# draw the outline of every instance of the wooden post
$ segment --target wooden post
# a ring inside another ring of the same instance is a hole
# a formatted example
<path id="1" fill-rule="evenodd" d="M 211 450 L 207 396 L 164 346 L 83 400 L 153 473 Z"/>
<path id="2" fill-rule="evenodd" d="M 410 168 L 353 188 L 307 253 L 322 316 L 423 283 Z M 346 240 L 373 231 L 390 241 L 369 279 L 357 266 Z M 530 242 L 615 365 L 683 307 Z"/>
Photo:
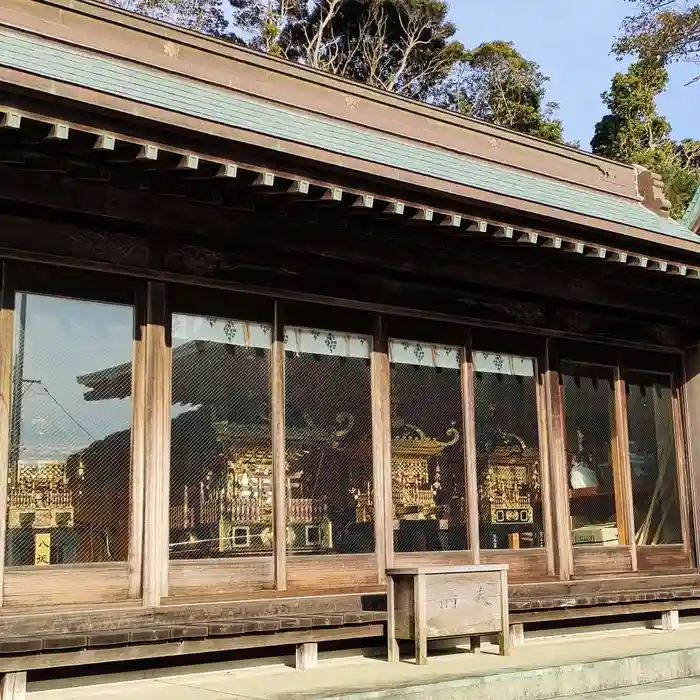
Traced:
<path id="1" fill-rule="evenodd" d="M 426 585 L 425 574 L 420 574 L 416 577 L 414 593 L 414 631 L 413 636 L 415 644 L 416 665 L 427 665 L 427 614 Z"/>
<path id="2" fill-rule="evenodd" d="M 13 384 L 12 367 L 14 344 L 14 305 L 15 291 L 10 267 L 6 262 L 3 266 L 2 291 L 0 295 L 0 608 L 3 600 L 7 513 L 7 496 L 10 456 L 10 439 Z"/>
<path id="3" fill-rule="evenodd" d="M 553 488 L 555 519 L 554 517 L 557 561 L 560 580 L 569 580 L 573 571 L 573 558 L 570 523 L 569 490 L 569 483 L 564 431 L 564 421 L 563 398 L 560 383 L 559 363 L 553 339 L 547 339 L 546 345 L 544 381 L 547 412 L 551 483 Z"/>
<path id="4" fill-rule="evenodd" d="M 554 576 L 556 571 L 555 558 L 554 529 L 553 525 L 551 476 L 552 472 L 548 419 L 547 394 L 545 384 L 547 376 L 538 358 L 536 368 L 536 395 L 540 460 L 540 485 L 544 536 L 547 559 L 547 572 L 549 576 Z"/>
<path id="5" fill-rule="evenodd" d="M 632 571 L 637 571 L 637 559 L 632 488 L 629 451 L 627 404 L 624 383 L 618 366 L 614 372 L 614 415 L 612 423 L 613 443 L 612 453 L 616 516 L 622 543 L 630 546 L 630 551 Z"/>
<path id="6" fill-rule="evenodd" d="M 689 554 L 691 549 L 692 529 L 690 525 L 691 517 L 691 502 L 688 467 L 689 463 L 688 454 L 688 441 L 685 434 L 685 426 L 683 420 L 683 410 L 677 375 L 674 374 L 671 379 L 672 422 L 676 455 L 677 483 L 681 521 L 681 531 L 684 551 Z"/>
<path id="7" fill-rule="evenodd" d="M 129 581 L 128 598 L 139 598 L 143 595 L 142 582 L 144 515 L 144 500 L 146 461 L 145 447 L 146 443 L 146 380 L 147 288 L 142 286 L 142 292 L 138 296 L 135 310 L 132 373 L 132 419 L 131 442 L 131 484 L 129 544 Z"/>
<path id="8" fill-rule="evenodd" d="M 0 700 L 26 700 L 26 695 L 27 673 L 23 671 L 5 674 L 0 681 Z"/>
<path id="9" fill-rule="evenodd" d="M 147 607 L 158 607 L 164 591 L 164 580 L 167 594 L 167 542 L 169 526 L 168 479 L 167 467 L 170 456 L 165 454 L 168 441 L 165 435 L 169 428 L 170 405 L 165 405 L 171 390 L 165 386 L 170 380 L 170 369 L 167 365 L 168 355 L 166 350 L 168 318 L 165 283 L 149 282 L 147 293 L 147 312 L 145 332 L 146 352 L 145 430 L 144 437 L 145 471 L 143 569 L 143 604 Z"/>
<path id="10" fill-rule="evenodd" d="M 378 565 L 378 583 L 386 582 L 386 569 L 393 565 L 393 528 L 391 524 L 390 493 L 388 503 L 385 488 L 386 484 L 385 475 L 387 471 L 391 473 L 391 426 L 387 424 L 388 417 L 386 406 L 389 389 L 388 380 L 388 355 L 387 340 L 381 316 L 374 316 L 373 341 L 371 359 L 373 474 L 373 495 L 375 546 Z"/>
<path id="11" fill-rule="evenodd" d="M 510 644 L 511 648 L 519 647 L 524 645 L 524 625 L 520 623 L 510 625 Z"/>
<path id="12" fill-rule="evenodd" d="M 509 609 L 508 580 L 508 571 L 505 569 L 500 572 L 501 594 L 501 631 L 499 635 L 499 648 L 501 655 L 508 655 L 511 649 L 510 638 Z"/>
<path id="13" fill-rule="evenodd" d="M 271 358 L 271 414 L 272 436 L 273 505 L 274 557 L 274 576 L 276 589 L 282 591 L 287 589 L 286 559 L 286 463 L 285 436 L 285 352 L 283 311 L 280 302 L 276 301 L 275 305 L 272 349 Z"/>
<path id="14" fill-rule="evenodd" d="M 700 344 L 687 349 L 684 356 L 684 368 L 683 399 L 685 419 L 687 450 L 687 467 L 686 471 L 689 480 L 691 519 L 693 526 L 695 567 L 699 566 L 700 560 Z"/>
<path id="15" fill-rule="evenodd" d="M 661 619 L 661 626 L 664 631 L 674 631 L 678 630 L 680 625 L 679 618 L 679 610 L 671 610 L 663 613 Z"/>
<path id="16" fill-rule="evenodd" d="M 317 666 L 318 660 L 318 643 L 314 642 L 307 642 L 296 645 L 296 662 L 295 667 L 299 670 L 308 670 Z"/>
<path id="17" fill-rule="evenodd" d="M 396 594 L 394 577 L 389 576 L 388 581 L 387 610 L 387 633 L 388 661 L 391 663 L 398 663 L 400 660 L 400 654 L 398 641 L 396 638 Z"/>
<path id="18" fill-rule="evenodd" d="M 479 511 L 476 436 L 476 417 L 474 395 L 474 380 L 473 353 L 471 332 L 467 331 L 467 346 L 461 350 L 461 360 L 460 365 L 461 373 L 463 411 L 463 437 L 465 468 L 465 482 L 469 546 L 471 550 L 473 564 L 480 564 L 480 554 Z"/>

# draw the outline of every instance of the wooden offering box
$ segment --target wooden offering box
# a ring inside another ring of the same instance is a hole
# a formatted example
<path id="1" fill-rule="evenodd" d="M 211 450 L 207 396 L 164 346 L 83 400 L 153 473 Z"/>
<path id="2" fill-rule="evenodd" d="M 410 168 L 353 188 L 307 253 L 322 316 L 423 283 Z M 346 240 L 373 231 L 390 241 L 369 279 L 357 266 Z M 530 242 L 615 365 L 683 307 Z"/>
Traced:
<path id="1" fill-rule="evenodd" d="M 507 565 L 473 565 L 469 566 L 423 566 L 388 570 L 389 586 L 388 611 L 388 640 L 389 662 L 399 661 L 398 640 L 413 640 L 416 647 L 416 661 L 420 666 L 427 663 L 427 639 L 470 637 L 472 651 L 478 649 L 481 635 L 499 634 L 500 654 L 507 654 L 509 641 Z"/>

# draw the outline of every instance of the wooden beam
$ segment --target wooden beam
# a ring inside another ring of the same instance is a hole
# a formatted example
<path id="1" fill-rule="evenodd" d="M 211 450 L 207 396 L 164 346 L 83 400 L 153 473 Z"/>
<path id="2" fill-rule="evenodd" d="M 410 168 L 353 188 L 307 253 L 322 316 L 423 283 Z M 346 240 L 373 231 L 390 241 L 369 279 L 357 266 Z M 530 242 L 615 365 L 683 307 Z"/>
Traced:
<path id="1" fill-rule="evenodd" d="M 363 194 L 356 196 L 352 204 L 352 207 L 370 210 L 374 208 L 374 196 L 367 194 Z"/>
<path id="2" fill-rule="evenodd" d="M 97 136 L 97 137 L 93 146 L 93 150 L 104 151 L 114 151 L 116 144 L 116 139 L 114 135 L 108 134 L 101 134 Z"/>
<path id="3" fill-rule="evenodd" d="M 537 244 L 539 236 L 538 232 L 530 231 L 523 231 L 518 233 L 516 240 L 521 243 L 527 243 L 532 245 Z"/>
<path id="4" fill-rule="evenodd" d="M 476 410 L 474 394 L 474 373 L 472 335 L 468 328 L 466 332 L 465 346 L 461 348 L 460 357 L 463 416 L 462 429 L 463 433 L 465 488 L 467 511 L 467 525 L 469 545 L 472 555 L 473 564 L 480 564 L 480 548 L 478 482 L 476 432 Z"/>
<path id="5" fill-rule="evenodd" d="M 462 223 L 462 219 L 461 215 L 455 214 L 442 214 L 441 217 L 440 225 L 450 227 L 456 228 L 460 228 Z"/>
<path id="6" fill-rule="evenodd" d="M 275 301 L 271 367 L 271 418 L 273 489 L 274 577 L 276 590 L 283 591 L 287 589 L 286 542 L 286 461 L 285 438 L 285 354 L 283 308 L 281 302 Z"/>
<path id="7" fill-rule="evenodd" d="M 545 236 L 541 236 L 542 243 L 542 247 L 546 248 L 561 249 L 562 247 L 562 238 L 555 236 L 543 235 Z"/>
<path id="8" fill-rule="evenodd" d="M 607 255 L 607 248 L 600 246 L 586 246 L 584 255 L 590 258 L 605 259 Z"/>
<path id="9" fill-rule="evenodd" d="M 585 246 L 583 242 L 579 241 L 570 240 L 568 241 L 564 241 L 563 246 L 563 251 L 579 255 L 583 255 L 585 250 Z"/>
<path id="10" fill-rule="evenodd" d="M 625 251 L 613 250 L 607 258 L 607 260 L 611 262 L 615 262 L 623 264 L 627 263 L 628 255 Z"/>
<path id="11" fill-rule="evenodd" d="M 11 264 L 3 263 L 2 276 L 2 290 L 0 294 L 0 608 L 3 603 L 6 538 L 8 481 L 10 473 L 10 439 L 12 416 L 13 377 L 14 331 L 15 283 Z"/>
<path id="12" fill-rule="evenodd" d="M 304 195 L 308 195 L 310 190 L 310 185 L 309 181 L 303 180 L 293 180 L 290 185 L 287 189 L 287 194 Z"/>
<path id="13" fill-rule="evenodd" d="M 253 186 L 262 187 L 273 187 L 275 183 L 275 177 L 274 173 L 270 172 L 264 172 L 257 174 L 253 181 Z"/>
<path id="14" fill-rule="evenodd" d="M 506 239 L 510 240 L 515 238 L 515 231 L 512 227 L 508 226 L 502 226 L 496 228 L 493 233 L 493 238 Z M 486 232 L 487 226 L 483 230 L 479 232 Z"/>
<path id="15" fill-rule="evenodd" d="M 343 198 L 343 189 L 336 187 L 327 188 L 322 196 L 322 201 L 341 202 Z"/>
<path id="16" fill-rule="evenodd" d="M 419 208 L 412 218 L 415 221 L 432 222 L 434 217 L 434 210 L 427 208 Z"/>
<path id="17" fill-rule="evenodd" d="M 393 529 L 391 517 L 391 491 L 386 494 L 386 485 L 391 483 L 391 433 L 390 418 L 387 408 L 389 392 L 388 343 L 382 316 L 376 315 L 373 318 L 373 336 L 371 360 L 372 433 L 373 471 L 373 494 L 375 547 L 378 565 L 378 582 L 382 584 L 386 583 L 386 569 L 393 565 Z M 385 477 L 389 471 L 389 479 Z"/>
<path id="18" fill-rule="evenodd" d="M 677 263 L 669 263 L 667 271 L 669 274 L 677 276 L 687 276 L 688 267 L 685 265 Z"/>
<path id="19" fill-rule="evenodd" d="M 648 269 L 654 271 L 662 272 L 666 272 L 668 267 L 668 263 L 664 260 L 652 259 L 654 260 L 649 260 L 648 265 Z"/>
<path id="20" fill-rule="evenodd" d="M 67 124 L 61 123 L 55 123 L 51 125 L 49 133 L 47 137 L 48 140 L 68 140 L 70 132 L 70 128 Z"/>
<path id="21" fill-rule="evenodd" d="M 475 220 L 469 222 L 466 227 L 467 231 L 483 234 L 487 233 L 488 227 L 488 222 L 481 220 Z M 508 237 L 507 235 L 502 237 Z M 510 227 L 505 227 L 504 229 Z"/>
<path id="22" fill-rule="evenodd" d="M 627 263 L 629 266 L 634 267 L 647 268 L 649 261 L 647 257 L 640 255 L 632 254 L 628 254 Z"/>
<path id="23" fill-rule="evenodd" d="M 564 581 L 570 579 L 573 573 L 573 555 L 570 524 L 569 485 L 565 435 L 563 396 L 560 380 L 559 359 L 554 339 L 547 338 L 546 345 L 544 380 L 548 422 L 547 436 L 549 441 L 550 473 L 554 499 L 554 520 L 558 574 L 560 579 Z"/>
<path id="24" fill-rule="evenodd" d="M 199 156 L 192 154 L 186 154 L 181 157 L 177 167 L 178 170 L 197 170 L 199 167 L 199 163 L 200 161 Z"/>
<path id="25" fill-rule="evenodd" d="M 388 203 L 384 210 L 385 214 L 397 215 L 402 216 L 405 212 L 405 206 L 403 202 L 393 201 Z"/>
<path id="26" fill-rule="evenodd" d="M 217 177 L 229 179 L 236 178 L 238 173 L 238 168 L 236 164 L 232 163 L 222 163 L 217 172 Z"/>
<path id="27" fill-rule="evenodd" d="M 146 161 L 157 161 L 159 154 L 159 149 L 154 145 L 146 144 L 141 146 L 141 147 L 136 158 L 137 160 Z"/>
<path id="28" fill-rule="evenodd" d="M 9 111 L 2 114 L 2 116 L 0 119 L 0 128 L 11 129 L 18 129 L 21 127 L 22 117 L 21 113 L 13 112 Z"/>

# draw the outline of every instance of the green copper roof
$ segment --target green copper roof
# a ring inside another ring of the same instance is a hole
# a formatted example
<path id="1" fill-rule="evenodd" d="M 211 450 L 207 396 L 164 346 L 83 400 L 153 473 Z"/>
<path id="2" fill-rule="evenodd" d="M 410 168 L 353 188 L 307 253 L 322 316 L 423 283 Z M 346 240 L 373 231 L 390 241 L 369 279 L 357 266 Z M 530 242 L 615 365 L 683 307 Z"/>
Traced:
<path id="1" fill-rule="evenodd" d="M 694 226 L 700 217 L 700 187 L 698 187 L 681 220 L 680 223 L 687 228 L 692 230 Z"/>
<path id="2" fill-rule="evenodd" d="M 659 217 L 640 204 L 477 161 L 433 147 L 415 144 L 360 128 L 242 97 L 227 89 L 201 84 L 192 80 L 118 60 L 105 58 L 63 45 L 0 29 L 0 64 L 62 82 L 68 83 L 198 118 L 256 132 L 283 140 L 301 143 L 344 155 L 508 196 L 682 239 L 700 241 L 700 237 L 677 222 Z"/>

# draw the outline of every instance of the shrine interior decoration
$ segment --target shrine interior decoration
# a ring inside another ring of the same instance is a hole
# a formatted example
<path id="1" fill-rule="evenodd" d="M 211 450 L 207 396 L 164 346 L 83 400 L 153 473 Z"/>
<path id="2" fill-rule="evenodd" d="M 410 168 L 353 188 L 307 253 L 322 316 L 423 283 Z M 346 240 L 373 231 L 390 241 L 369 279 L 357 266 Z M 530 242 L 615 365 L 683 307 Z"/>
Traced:
<path id="1" fill-rule="evenodd" d="M 70 539 L 70 531 L 74 525 L 76 495 L 70 486 L 65 463 L 45 460 L 32 462 L 18 461 L 8 484 L 7 506 L 8 510 L 8 563 L 13 564 L 26 564 L 45 565 L 58 562 L 52 560 L 52 541 Z M 28 552 L 33 554 L 32 561 L 25 561 Z"/>

